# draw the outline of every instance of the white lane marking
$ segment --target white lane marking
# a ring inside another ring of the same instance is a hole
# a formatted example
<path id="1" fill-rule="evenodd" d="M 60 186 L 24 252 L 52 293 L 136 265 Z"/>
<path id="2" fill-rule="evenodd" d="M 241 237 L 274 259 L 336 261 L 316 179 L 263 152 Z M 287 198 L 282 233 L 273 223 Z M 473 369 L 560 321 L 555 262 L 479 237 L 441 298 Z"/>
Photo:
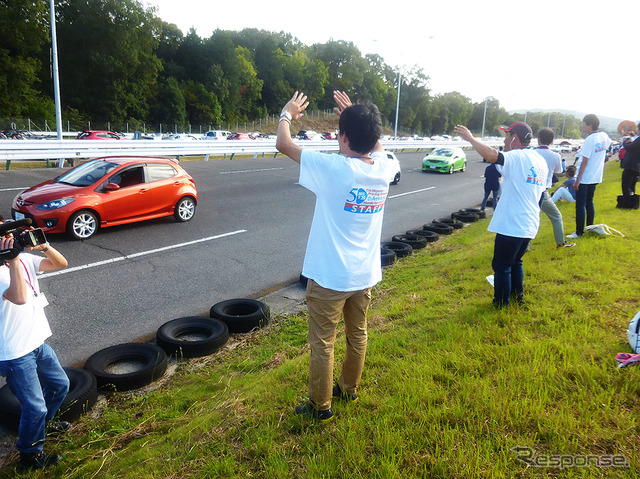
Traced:
<path id="1" fill-rule="evenodd" d="M 10 191 L 25 190 L 29 188 L 27 187 L 23 187 L 19 188 L 4 188 L 0 189 L 0 192 Z"/>
<path id="2" fill-rule="evenodd" d="M 426 191 L 433 189 L 435 189 L 435 187 L 430 187 L 422 189 L 408 192 L 407 192 L 391 196 L 388 197 L 388 199 L 391 199 L 404 196 L 421 192 Z"/>
<path id="3" fill-rule="evenodd" d="M 57 271 L 48 272 L 38 276 L 39 279 L 41 279 L 96 267 L 114 263 L 134 258 L 166 251 L 204 242 L 222 238 L 246 232 L 248 230 L 238 230 L 236 231 L 227 233 L 178 244 L 132 254 L 88 264 L 65 269 Z"/>
<path id="4" fill-rule="evenodd" d="M 221 175 L 228 174 L 246 173 L 259 172 L 270 171 L 279 170 L 283 170 L 287 168 L 282 167 L 278 167 L 276 168 L 255 169 L 249 170 L 242 170 L 234 171 L 220 172 Z"/>

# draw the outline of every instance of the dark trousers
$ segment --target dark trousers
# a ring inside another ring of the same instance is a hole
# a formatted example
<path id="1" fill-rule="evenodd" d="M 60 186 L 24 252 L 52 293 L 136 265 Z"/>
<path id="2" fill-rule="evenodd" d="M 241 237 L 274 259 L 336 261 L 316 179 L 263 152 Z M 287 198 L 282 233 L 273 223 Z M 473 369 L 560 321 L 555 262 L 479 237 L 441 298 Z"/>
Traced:
<path id="1" fill-rule="evenodd" d="M 508 306 L 512 295 L 515 297 L 518 302 L 523 302 L 523 284 L 524 272 L 522 264 L 522 257 L 527 251 L 530 239 L 514 237 L 498 234 L 496 234 L 492 264 L 494 275 L 494 305 L 499 306 Z"/>
<path id="2" fill-rule="evenodd" d="M 585 224 L 585 214 L 586 216 L 586 226 L 594 224 L 595 209 L 593 200 L 597 184 L 580 184 L 576 197 L 576 233 L 581 236 L 584 232 Z"/>
<path id="3" fill-rule="evenodd" d="M 493 208 L 496 209 L 499 198 L 498 196 L 499 192 L 499 188 L 494 190 L 485 188 L 484 192 L 484 196 L 481 205 L 481 210 L 484 210 L 486 206 L 489 197 L 491 193 L 493 196 Z"/>
<path id="4" fill-rule="evenodd" d="M 626 197 L 630 196 L 635 194 L 635 190 L 636 184 L 640 176 L 640 172 L 635 171 L 628 169 L 624 169 L 622 173 L 622 195 Z"/>

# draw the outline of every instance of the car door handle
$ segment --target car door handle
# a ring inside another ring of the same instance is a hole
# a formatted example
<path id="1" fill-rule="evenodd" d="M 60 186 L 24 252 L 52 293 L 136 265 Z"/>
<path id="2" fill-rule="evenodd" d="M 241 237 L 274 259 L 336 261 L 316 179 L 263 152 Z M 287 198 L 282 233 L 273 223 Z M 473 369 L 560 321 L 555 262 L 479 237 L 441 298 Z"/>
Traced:
<path id="1" fill-rule="evenodd" d="M 144 193 L 150 190 L 147 188 L 141 188 L 143 189 L 139 190 L 139 193 Z"/>

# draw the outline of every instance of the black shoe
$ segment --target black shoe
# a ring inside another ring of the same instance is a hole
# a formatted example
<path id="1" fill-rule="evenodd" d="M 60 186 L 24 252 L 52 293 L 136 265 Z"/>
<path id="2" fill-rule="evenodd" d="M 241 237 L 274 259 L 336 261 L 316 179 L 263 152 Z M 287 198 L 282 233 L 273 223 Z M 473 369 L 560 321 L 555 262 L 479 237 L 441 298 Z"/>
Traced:
<path id="1" fill-rule="evenodd" d="M 324 410 L 318 410 L 316 409 L 308 403 L 307 404 L 295 407 L 295 413 L 304 417 L 310 417 L 318 420 L 322 423 L 329 422 L 334 418 L 334 414 L 331 408 Z"/>
<path id="2" fill-rule="evenodd" d="M 355 403 L 359 401 L 359 396 L 356 394 L 348 394 L 342 391 L 338 384 L 336 384 L 333 388 L 332 395 L 333 397 Z"/>
<path id="3" fill-rule="evenodd" d="M 54 465 L 58 463 L 62 460 L 62 456 L 55 454 L 50 454 L 43 451 L 31 453 L 20 453 L 20 468 L 24 470 L 39 469 Z"/>
<path id="4" fill-rule="evenodd" d="M 47 426 L 46 430 L 46 434 L 50 436 L 56 436 L 61 435 L 67 432 L 71 426 L 69 422 L 65 421 L 59 421 L 55 422 L 50 422 Z"/>

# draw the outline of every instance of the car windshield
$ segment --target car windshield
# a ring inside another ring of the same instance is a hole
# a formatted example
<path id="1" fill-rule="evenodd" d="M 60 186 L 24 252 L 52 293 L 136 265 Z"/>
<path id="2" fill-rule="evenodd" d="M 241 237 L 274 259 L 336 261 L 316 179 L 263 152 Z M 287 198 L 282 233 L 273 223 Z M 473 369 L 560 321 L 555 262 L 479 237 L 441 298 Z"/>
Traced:
<path id="1" fill-rule="evenodd" d="M 61 183 L 67 184 L 80 187 L 89 186 L 116 168 L 118 164 L 107 162 L 103 160 L 93 160 L 77 167 L 58 177 L 55 181 Z"/>
<path id="2" fill-rule="evenodd" d="M 442 149 L 437 149 L 433 151 L 430 155 L 431 156 L 438 156 L 451 157 L 453 154 L 453 150 L 444 148 L 440 148 Z"/>

